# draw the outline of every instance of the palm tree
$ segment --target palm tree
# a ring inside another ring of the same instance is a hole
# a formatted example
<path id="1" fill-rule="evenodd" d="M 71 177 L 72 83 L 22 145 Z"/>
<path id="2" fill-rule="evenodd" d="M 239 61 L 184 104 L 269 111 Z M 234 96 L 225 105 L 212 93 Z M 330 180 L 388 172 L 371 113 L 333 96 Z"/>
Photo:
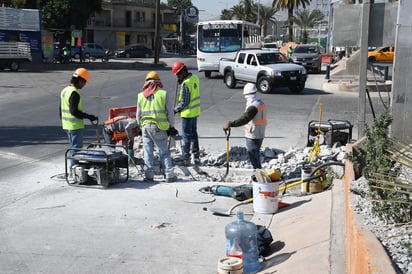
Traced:
<path id="1" fill-rule="evenodd" d="M 251 21 L 253 17 L 252 11 L 253 7 L 254 6 L 253 1 L 249 0 L 241 0 L 240 3 L 241 7 L 242 6 L 244 14 L 244 19 L 247 21 Z"/>
<path id="2" fill-rule="evenodd" d="M 262 39 L 266 34 L 267 36 L 267 31 L 268 23 L 271 22 L 276 22 L 275 15 L 278 11 L 277 9 L 269 6 L 261 5 L 260 3 L 259 10 L 259 23 L 261 27 L 261 33 Z"/>
<path id="3" fill-rule="evenodd" d="M 223 9 L 221 13 L 220 18 L 222 20 L 231 20 L 233 16 L 233 12 L 231 10 L 227 9 Z"/>
<path id="4" fill-rule="evenodd" d="M 273 7 L 279 10 L 287 10 L 288 12 L 288 25 L 289 41 L 293 41 L 293 15 L 294 9 L 299 7 L 300 6 L 304 7 L 305 9 L 307 5 L 309 5 L 311 0 L 273 0 L 272 7 Z"/>
<path id="5" fill-rule="evenodd" d="M 245 20 L 246 18 L 244 10 L 242 6 L 240 5 L 236 5 L 231 8 L 232 14 L 232 19 Z"/>
<path id="6" fill-rule="evenodd" d="M 293 18 L 293 22 L 301 29 L 301 36 L 300 38 L 302 43 L 306 44 L 307 42 L 308 37 L 308 33 L 307 29 L 311 29 L 315 26 L 320 25 L 318 24 L 324 23 L 324 15 L 320 10 L 316 9 L 309 12 L 309 10 L 305 9 L 302 10 L 298 10 L 297 9 L 296 14 Z"/>

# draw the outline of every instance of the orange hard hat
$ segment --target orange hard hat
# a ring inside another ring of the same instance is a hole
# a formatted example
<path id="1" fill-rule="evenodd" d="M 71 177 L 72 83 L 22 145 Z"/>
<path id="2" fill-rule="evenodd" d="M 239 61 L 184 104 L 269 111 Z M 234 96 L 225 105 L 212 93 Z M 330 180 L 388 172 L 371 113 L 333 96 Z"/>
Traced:
<path id="1" fill-rule="evenodd" d="M 89 74 L 88 70 L 84 68 L 79 68 L 73 73 L 73 77 L 81 77 L 83 79 L 87 82 L 89 82 L 90 77 Z"/>
<path id="2" fill-rule="evenodd" d="M 172 66 L 172 72 L 176 75 L 184 68 L 186 67 L 184 63 L 179 61 L 175 62 Z"/>

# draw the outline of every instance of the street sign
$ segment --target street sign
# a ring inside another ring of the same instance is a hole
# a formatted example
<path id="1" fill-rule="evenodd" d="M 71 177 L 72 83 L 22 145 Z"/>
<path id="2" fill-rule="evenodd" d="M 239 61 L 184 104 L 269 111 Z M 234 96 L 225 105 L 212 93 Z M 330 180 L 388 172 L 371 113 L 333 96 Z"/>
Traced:
<path id="1" fill-rule="evenodd" d="M 187 8 L 185 12 L 186 20 L 188 22 L 193 23 L 197 23 L 198 21 L 199 11 L 196 6 L 191 6 Z"/>
<path id="2" fill-rule="evenodd" d="M 74 37 L 82 37 L 82 30 L 78 30 L 74 29 L 73 31 L 72 29 L 71 36 Z"/>

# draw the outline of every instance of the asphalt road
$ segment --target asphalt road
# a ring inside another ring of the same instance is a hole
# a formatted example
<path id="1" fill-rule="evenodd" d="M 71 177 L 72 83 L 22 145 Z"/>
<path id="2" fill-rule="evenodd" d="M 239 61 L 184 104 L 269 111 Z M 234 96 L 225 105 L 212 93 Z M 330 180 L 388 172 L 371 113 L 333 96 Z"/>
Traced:
<path id="1" fill-rule="evenodd" d="M 213 216 L 203 207 L 218 207 L 229 208 L 235 200 L 224 197 L 212 197 L 198 192 L 198 188 L 210 184 L 200 182 L 182 181 L 172 184 L 148 184 L 135 180 L 104 191 L 69 187 L 65 182 L 52 180 L 52 176 L 64 171 L 64 153 L 67 147 L 66 135 L 61 129 L 58 112 L 60 90 L 69 83 L 72 70 L 45 70 L 41 71 L 0 72 L 0 105 L 2 112 L 0 119 L 0 222 L 0 264 L 4 273 L 103 273 L 212 273 L 216 271 L 217 259 L 225 254 L 224 226 L 234 218 Z M 344 92 L 328 93 L 321 89 L 325 76 L 310 74 L 305 91 L 301 94 L 292 94 L 286 89 L 280 89 L 272 94 L 261 94 L 268 107 L 268 127 L 264 146 L 286 150 L 292 147 L 305 147 L 309 120 L 319 120 L 319 103 L 323 105 L 323 119 L 342 119 L 350 121 L 356 128 L 357 106 L 357 94 Z M 225 136 L 221 128 L 225 122 L 236 118 L 243 112 L 245 104 L 240 84 L 236 89 L 228 90 L 219 76 L 207 80 L 200 74 L 201 82 L 202 115 L 199 121 L 200 144 L 206 151 L 225 152 Z M 128 70 L 92 69 L 90 83 L 83 90 L 83 105 L 85 111 L 99 116 L 101 122 L 108 117 L 108 108 L 134 105 L 148 69 Z M 176 86 L 176 80 L 169 67 L 157 69 L 166 90 L 174 94 Z M 244 146 L 243 130 L 239 128 L 232 130 L 230 145 Z M 96 141 L 94 126 L 87 125 L 85 144 Z M 381 112 L 382 106 L 378 94 L 372 94 L 375 112 Z M 195 59 L 184 59 L 191 70 L 195 72 Z M 367 108 L 367 121 L 372 121 L 371 108 Z M 172 63 L 174 59 L 167 59 L 165 63 Z M 176 128 L 181 127 L 178 118 Z"/>

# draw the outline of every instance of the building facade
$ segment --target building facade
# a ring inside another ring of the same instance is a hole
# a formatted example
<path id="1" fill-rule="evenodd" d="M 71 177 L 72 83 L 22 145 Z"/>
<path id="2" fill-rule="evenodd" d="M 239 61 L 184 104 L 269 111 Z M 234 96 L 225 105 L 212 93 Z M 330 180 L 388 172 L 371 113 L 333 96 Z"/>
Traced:
<path id="1" fill-rule="evenodd" d="M 102 11 L 96 14 L 89 19 L 87 26 L 83 32 L 83 42 L 94 42 L 112 50 L 120 48 L 133 44 L 142 44 L 154 50 L 156 19 L 156 0 L 137 0 L 133 1 L 123 0 L 111 0 L 102 2 Z M 161 3 L 160 8 L 160 16 L 159 20 L 160 24 L 160 31 L 159 36 L 166 37 L 176 31 L 176 21 L 175 10 Z"/>

